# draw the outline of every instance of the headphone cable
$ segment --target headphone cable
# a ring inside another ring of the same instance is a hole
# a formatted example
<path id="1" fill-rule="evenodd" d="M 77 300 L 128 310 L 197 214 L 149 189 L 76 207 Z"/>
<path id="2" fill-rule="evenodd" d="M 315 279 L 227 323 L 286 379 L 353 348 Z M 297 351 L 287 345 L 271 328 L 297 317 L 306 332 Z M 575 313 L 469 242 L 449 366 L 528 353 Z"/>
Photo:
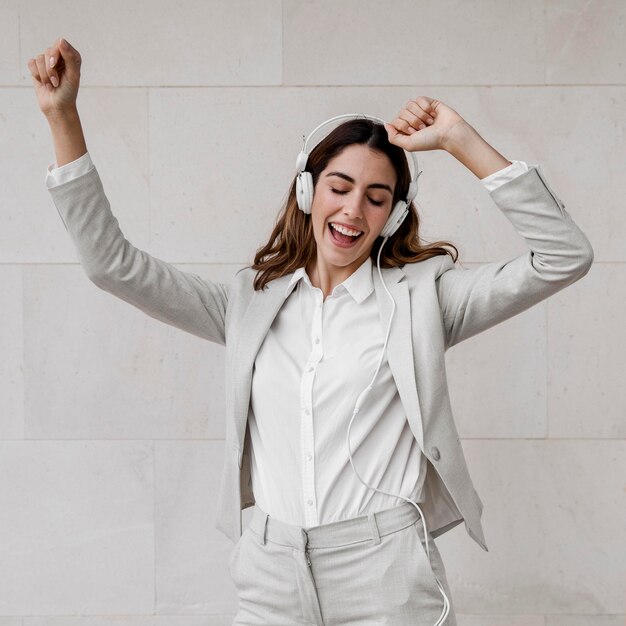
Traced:
<path id="1" fill-rule="evenodd" d="M 371 390 L 383 360 L 390 332 L 392 320 L 395 312 L 396 304 L 383 279 L 380 267 L 380 257 L 382 249 L 389 237 L 385 237 L 378 251 L 377 264 L 378 273 L 383 286 L 392 301 L 392 309 L 384 343 L 376 370 L 372 379 L 368 386 L 361 392 L 357 398 L 354 411 L 347 430 L 347 444 L 351 465 L 360 482 L 369 489 L 395 497 L 400 498 L 410 503 L 417 508 L 423 523 L 425 540 L 425 544 L 429 565 L 444 600 L 443 611 L 433 626 L 442 626 L 449 612 L 450 606 L 449 600 L 438 577 L 435 573 L 432 567 L 428 542 L 428 531 L 425 517 L 421 509 L 416 503 L 402 495 L 398 494 L 389 493 L 371 486 L 364 482 L 358 473 L 353 461 L 350 445 L 350 429 L 353 421 L 356 415 L 359 411 L 363 400 Z"/>

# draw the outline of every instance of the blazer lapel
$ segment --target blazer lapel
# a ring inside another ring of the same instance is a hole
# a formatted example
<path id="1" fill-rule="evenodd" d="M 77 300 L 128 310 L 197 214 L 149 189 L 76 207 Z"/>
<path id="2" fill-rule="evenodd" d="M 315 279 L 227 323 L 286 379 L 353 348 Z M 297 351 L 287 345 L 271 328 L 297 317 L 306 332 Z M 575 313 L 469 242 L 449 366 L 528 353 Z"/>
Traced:
<path id="1" fill-rule="evenodd" d="M 398 389 L 399 395 L 413 433 L 423 451 L 424 446 L 422 421 L 417 392 L 414 361 L 409 290 L 405 274 L 400 267 L 381 268 L 385 283 L 394 300 L 396 305 L 387 345 L 387 354 L 388 362 Z M 373 278 L 381 325 L 384 339 L 386 335 L 392 310 L 392 303 L 380 280 L 378 269 L 374 264 Z"/>
<path id="2" fill-rule="evenodd" d="M 240 449 L 243 449 L 245 430 L 248 416 L 251 392 L 251 384 L 254 361 L 263 341 L 269 330 L 273 321 L 284 302 L 286 286 L 294 273 L 290 273 L 268 283 L 265 290 L 259 291 L 254 291 L 243 319 L 235 351 L 234 363 L 236 368 L 233 403 L 236 430 Z"/>

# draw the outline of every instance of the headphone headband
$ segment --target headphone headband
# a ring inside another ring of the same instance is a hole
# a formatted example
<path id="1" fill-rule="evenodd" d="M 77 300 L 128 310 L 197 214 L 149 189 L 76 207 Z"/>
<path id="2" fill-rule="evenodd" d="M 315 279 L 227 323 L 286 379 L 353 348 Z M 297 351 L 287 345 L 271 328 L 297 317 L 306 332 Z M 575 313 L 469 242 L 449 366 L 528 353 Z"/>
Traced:
<path id="1" fill-rule="evenodd" d="M 310 151 L 307 151 L 307 145 L 316 132 L 322 128 L 336 121 L 344 119 L 366 119 L 377 122 L 384 125 L 386 121 L 378 117 L 365 114 L 355 113 L 343 114 L 331 118 L 318 125 L 308 136 L 304 141 L 303 147 L 296 160 L 296 168 L 298 174 L 305 171 Z M 415 152 L 411 152 L 404 150 L 405 154 L 409 155 L 413 165 L 411 176 L 411 182 L 408 189 L 405 201 L 407 205 L 417 196 L 418 188 L 418 178 L 423 173 L 419 169 L 418 160 Z"/>

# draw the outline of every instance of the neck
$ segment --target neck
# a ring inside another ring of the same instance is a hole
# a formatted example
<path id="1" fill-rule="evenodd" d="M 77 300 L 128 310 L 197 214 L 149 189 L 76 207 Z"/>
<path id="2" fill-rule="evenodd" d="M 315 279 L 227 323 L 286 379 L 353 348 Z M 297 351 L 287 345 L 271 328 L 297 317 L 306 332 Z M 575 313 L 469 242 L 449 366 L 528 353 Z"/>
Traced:
<path id="1" fill-rule="evenodd" d="M 322 290 L 324 300 L 330 295 L 335 287 L 343 282 L 357 270 L 367 258 L 358 259 L 348 266 L 336 266 L 327 263 L 318 256 L 312 260 L 306 268 L 306 270 L 312 285 Z"/>

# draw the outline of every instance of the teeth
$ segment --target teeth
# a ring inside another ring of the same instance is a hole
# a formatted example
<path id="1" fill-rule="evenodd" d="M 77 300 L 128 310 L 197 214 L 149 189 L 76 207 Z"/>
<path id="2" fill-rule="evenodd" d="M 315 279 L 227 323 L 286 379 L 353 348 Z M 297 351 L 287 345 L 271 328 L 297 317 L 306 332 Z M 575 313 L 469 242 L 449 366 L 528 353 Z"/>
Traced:
<path id="1" fill-rule="evenodd" d="M 362 231 L 358 231 L 352 230 L 338 224 L 332 223 L 329 224 L 335 229 L 343 234 L 355 237 L 361 234 Z"/>

